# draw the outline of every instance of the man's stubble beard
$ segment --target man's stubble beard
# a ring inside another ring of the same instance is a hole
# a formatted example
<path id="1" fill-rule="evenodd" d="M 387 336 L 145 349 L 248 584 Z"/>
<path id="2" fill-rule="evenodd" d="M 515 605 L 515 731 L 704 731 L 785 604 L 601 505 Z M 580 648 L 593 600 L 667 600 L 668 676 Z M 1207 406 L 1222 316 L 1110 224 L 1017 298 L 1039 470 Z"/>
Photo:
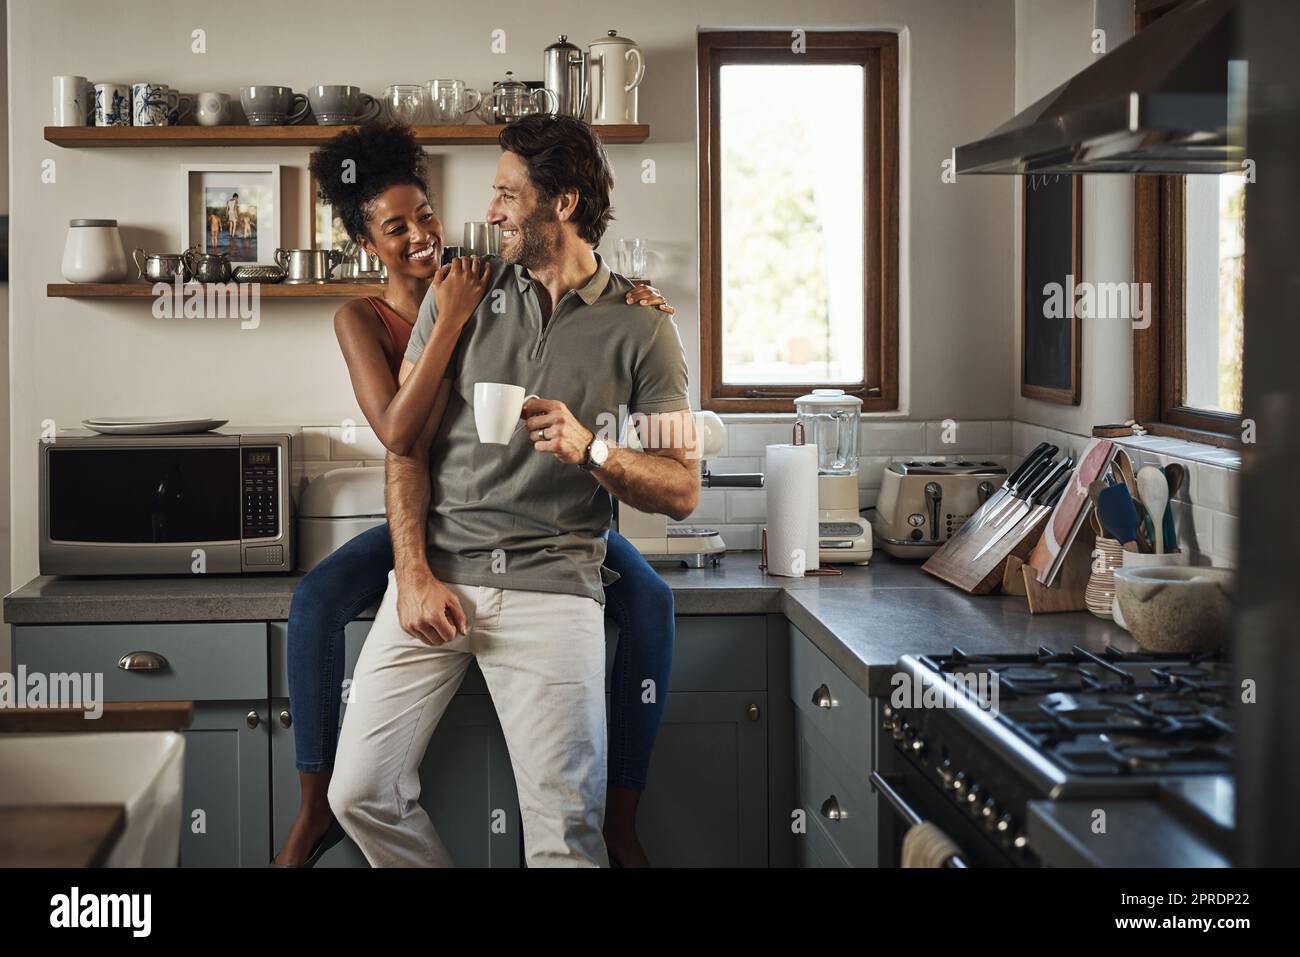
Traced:
<path id="1" fill-rule="evenodd" d="M 560 244 L 558 215 L 548 206 L 541 203 L 519 224 L 520 240 L 517 252 L 508 260 L 532 271 L 551 265 L 558 257 Z"/>

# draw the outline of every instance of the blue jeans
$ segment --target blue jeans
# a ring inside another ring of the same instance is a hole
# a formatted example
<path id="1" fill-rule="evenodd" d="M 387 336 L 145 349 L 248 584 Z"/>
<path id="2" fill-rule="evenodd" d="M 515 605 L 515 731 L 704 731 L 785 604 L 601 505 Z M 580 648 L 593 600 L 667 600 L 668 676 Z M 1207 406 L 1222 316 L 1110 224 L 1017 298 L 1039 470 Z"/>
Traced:
<path id="1" fill-rule="evenodd" d="M 360 613 L 382 598 L 393 563 L 391 541 L 386 523 L 355 536 L 309 572 L 294 590 L 288 625 L 288 678 L 298 771 L 319 772 L 332 769 L 337 743 L 344 659 L 344 627 Z M 611 682 L 609 787 L 644 788 L 651 753 L 665 707 L 675 631 L 673 594 L 667 585 L 627 540 L 610 530 L 605 565 L 622 577 L 606 589 L 606 610 L 620 629 Z"/>

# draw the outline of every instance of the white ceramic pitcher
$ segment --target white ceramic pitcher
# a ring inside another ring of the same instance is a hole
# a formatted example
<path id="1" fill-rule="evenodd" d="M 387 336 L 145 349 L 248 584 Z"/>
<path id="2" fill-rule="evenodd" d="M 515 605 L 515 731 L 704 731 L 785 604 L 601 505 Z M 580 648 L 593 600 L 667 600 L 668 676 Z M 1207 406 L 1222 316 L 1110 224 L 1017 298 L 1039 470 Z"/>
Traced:
<path id="1" fill-rule="evenodd" d="M 641 51 L 632 40 L 618 36 L 615 30 L 609 30 L 606 36 L 592 41 L 589 45 L 588 61 L 590 73 L 589 98 L 591 103 L 592 125 L 636 124 L 638 109 L 638 87 L 644 77 L 645 63 Z"/>

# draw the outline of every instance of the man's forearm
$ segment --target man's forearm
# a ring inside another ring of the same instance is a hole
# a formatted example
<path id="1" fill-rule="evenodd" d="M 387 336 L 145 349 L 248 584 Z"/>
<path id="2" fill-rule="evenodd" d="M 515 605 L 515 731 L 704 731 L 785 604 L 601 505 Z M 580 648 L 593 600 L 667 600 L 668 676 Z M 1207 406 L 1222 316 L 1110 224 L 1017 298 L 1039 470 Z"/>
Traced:
<path id="1" fill-rule="evenodd" d="M 624 503 L 644 512 L 667 515 L 677 520 L 685 519 L 698 505 L 700 485 L 699 470 L 697 460 L 679 460 L 611 446 L 609 456 L 603 467 L 591 473 L 599 483 Z"/>
<path id="2" fill-rule="evenodd" d="M 393 546 L 394 568 L 399 579 L 422 575 L 429 571 L 426 547 L 426 527 L 431 491 L 431 485 L 427 458 L 403 456 L 388 452 L 385 461 L 386 483 L 385 493 L 389 527 Z"/>

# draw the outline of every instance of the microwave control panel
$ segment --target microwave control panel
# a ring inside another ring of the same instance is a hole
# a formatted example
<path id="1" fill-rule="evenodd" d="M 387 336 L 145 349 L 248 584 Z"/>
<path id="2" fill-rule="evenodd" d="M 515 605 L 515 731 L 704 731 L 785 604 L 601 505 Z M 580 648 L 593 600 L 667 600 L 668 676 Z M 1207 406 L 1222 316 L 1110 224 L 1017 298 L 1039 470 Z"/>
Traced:
<path id="1" fill-rule="evenodd" d="M 242 493 L 243 502 L 242 519 L 242 538 L 246 540 L 258 538 L 277 538 L 280 533 L 280 472 L 279 449 L 273 446 L 263 447 L 245 447 L 241 449 Z"/>

